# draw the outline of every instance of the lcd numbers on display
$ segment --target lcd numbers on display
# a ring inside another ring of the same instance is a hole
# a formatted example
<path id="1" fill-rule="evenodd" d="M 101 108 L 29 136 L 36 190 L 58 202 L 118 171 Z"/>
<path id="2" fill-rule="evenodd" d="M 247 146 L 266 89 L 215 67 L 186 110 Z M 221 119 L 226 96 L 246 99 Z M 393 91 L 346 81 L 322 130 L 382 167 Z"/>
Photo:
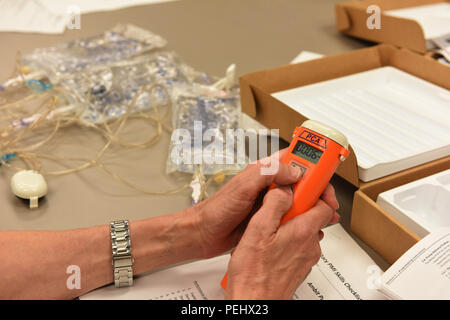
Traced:
<path id="1" fill-rule="evenodd" d="M 317 164 L 321 157 L 323 153 L 324 152 L 300 141 L 298 141 L 294 149 L 293 150 L 293 154 L 294 154 L 306 160 L 315 164 Z"/>

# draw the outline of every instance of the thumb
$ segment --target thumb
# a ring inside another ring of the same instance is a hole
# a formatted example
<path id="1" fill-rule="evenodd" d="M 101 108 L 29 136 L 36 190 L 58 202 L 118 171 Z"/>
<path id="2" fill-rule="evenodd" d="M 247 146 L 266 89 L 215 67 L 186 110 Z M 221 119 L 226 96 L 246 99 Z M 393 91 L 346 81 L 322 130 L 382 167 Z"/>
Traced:
<path id="1" fill-rule="evenodd" d="M 267 158 L 260 160 L 253 164 L 248 165 L 243 171 L 231 180 L 228 187 L 233 189 L 238 193 L 247 195 L 251 199 L 256 199 L 260 192 L 274 183 L 278 185 L 288 185 L 296 183 L 299 179 L 301 175 L 301 171 L 299 168 L 288 165 L 281 161 L 282 157 L 286 154 L 287 149 L 283 149 L 277 153 Z M 270 168 L 268 167 L 276 168 L 276 170 L 265 170 Z"/>

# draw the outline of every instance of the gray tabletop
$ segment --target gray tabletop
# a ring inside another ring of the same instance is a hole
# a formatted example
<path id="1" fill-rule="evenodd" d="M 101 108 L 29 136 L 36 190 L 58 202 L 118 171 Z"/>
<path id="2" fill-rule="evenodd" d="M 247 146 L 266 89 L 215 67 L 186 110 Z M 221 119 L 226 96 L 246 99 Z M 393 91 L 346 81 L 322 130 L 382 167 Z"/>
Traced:
<path id="1" fill-rule="evenodd" d="M 52 35 L 13 33 L 0 33 L 0 80 L 6 80 L 13 70 L 16 51 L 27 53 L 37 47 L 44 47 L 68 40 L 97 34 L 119 23 L 131 23 L 150 30 L 164 37 L 169 43 L 167 48 L 180 54 L 186 63 L 197 69 L 220 77 L 231 63 L 235 63 L 240 74 L 289 63 L 300 51 L 305 50 L 326 54 L 334 54 L 365 47 L 368 43 L 347 37 L 337 32 L 334 19 L 334 0 L 284 0 L 272 1 L 250 0 L 183 0 L 104 12 L 81 15 L 81 30 L 67 30 L 63 35 Z M 0 217 L 0 230 L 15 229 L 65 229 L 104 224 L 114 218 L 140 219 L 182 210 L 191 204 L 189 191 L 169 196 L 148 196 L 132 190 L 114 180 L 98 168 L 93 168 L 74 174 L 47 178 L 49 193 L 38 209 L 31 211 L 10 192 L 9 179 L 14 172 L 5 168 L 0 168 L 0 202 L 2 206 Z M 170 135 L 164 134 L 160 142 L 154 147 L 144 150 L 120 152 L 114 149 L 105 156 L 105 161 L 116 171 L 141 186 L 158 191 L 170 189 L 189 181 L 188 177 L 164 175 Z M 62 131 L 51 145 L 45 147 L 41 151 L 54 154 L 75 156 L 92 154 L 101 147 L 104 142 L 99 136 L 86 130 L 73 127 Z M 333 181 L 341 204 L 342 225 L 348 230 L 354 188 L 336 176 Z M 146 138 L 153 133 L 151 126 L 134 121 L 124 133 L 126 138 L 137 140 Z M 359 241 L 369 254 L 384 268 L 386 263 Z M 60 164 L 45 163 L 48 169 L 62 168 Z"/>

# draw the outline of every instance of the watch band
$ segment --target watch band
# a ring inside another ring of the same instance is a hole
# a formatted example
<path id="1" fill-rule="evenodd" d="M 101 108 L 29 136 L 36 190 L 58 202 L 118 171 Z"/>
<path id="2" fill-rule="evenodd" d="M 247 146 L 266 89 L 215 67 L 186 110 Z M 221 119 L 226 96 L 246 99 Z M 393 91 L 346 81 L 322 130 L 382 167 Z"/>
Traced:
<path id="1" fill-rule="evenodd" d="M 112 246 L 112 261 L 115 287 L 125 287 L 133 285 L 133 259 L 131 253 L 131 244 L 129 230 L 129 220 L 121 220 L 119 221 L 114 221 L 110 223 L 110 231 Z"/>

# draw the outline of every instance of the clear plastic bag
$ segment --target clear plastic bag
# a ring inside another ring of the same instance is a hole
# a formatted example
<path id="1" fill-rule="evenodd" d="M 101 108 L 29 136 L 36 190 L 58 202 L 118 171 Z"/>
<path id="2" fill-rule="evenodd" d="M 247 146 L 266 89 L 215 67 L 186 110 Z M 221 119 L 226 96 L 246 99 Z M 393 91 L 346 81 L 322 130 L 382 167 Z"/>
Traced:
<path id="1" fill-rule="evenodd" d="M 125 25 L 120 24 L 109 30 L 103 32 L 102 34 L 83 39 L 78 39 L 51 47 L 39 48 L 29 54 L 22 56 L 22 64 L 27 66 L 34 70 L 45 70 L 46 75 L 54 85 L 59 82 L 60 78 L 69 73 L 94 67 L 113 63 L 152 50 L 164 47 L 167 43 L 165 39 L 151 32 L 129 24 Z"/>
<path id="2" fill-rule="evenodd" d="M 177 88 L 173 93 L 175 109 L 173 113 L 173 124 L 174 130 L 172 136 L 167 163 L 167 173 L 177 172 L 194 173 L 200 171 L 201 175 L 212 175 L 221 172 L 242 170 L 247 163 L 244 149 L 239 156 L 239 144 L 244 147 L 243 141 L 234 141 L 230 144 L 228 139 L 234 139 L 234 135 L 240 126 L 240 109 L 239 88 L 234 86 L 225 90 L 220 89 L 214 86 L 195 85 L 189 88 Z"/>
<path id="3" fill-rule="evenodd" d="M 95 123 L 100 123 L 109 119 L 118 117 L 124 114 L 138 92 L 143 86 L 160 85 L 149 91 L 143 91 L 138 98 L 134 106 L 137 111 L 152 107 L 152 103 L 161 106 L 170 104 L 173 100 L 171 95 L 175 87 L 187 88 L 194 83 L 208 84 L 215 80 L 203 73 L 198 72 L 183 63 L 177 55 L 172 52 L 158 51 L 153 53 L 122 61 L 118 63 L 89 70 L 85 72 L 77 72 L 61 80 L 60 85 L 76 93 L 78 97 L 84 104 L 86 108 L 82 115 L 82 119 Z"/>

